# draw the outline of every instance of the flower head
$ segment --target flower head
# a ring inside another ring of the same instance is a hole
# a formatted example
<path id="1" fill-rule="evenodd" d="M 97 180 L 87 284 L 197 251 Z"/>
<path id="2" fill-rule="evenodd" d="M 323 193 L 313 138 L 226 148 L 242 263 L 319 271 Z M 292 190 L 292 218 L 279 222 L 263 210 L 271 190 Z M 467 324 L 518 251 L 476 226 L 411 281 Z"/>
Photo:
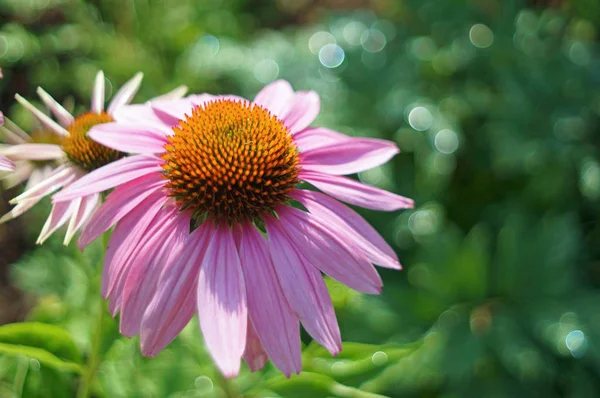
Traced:
<path id="1" fill-rule="evenodd" d="M 115 121 L 113 117 L 122 107 L 130 102 L 141 84 L 142 74 L 138 73 L 117 92 L 105 112 L 104 107 L 105 82 L 104 74 L 100 71 L 95 78 L 90 111 L 75 117 L 40 87 L 37 92 L 41 99 L 55 117 L 56 121 L 35 107 L 20 95 L 14 97 L 36 117 L 42 127 L 29 135 L 12 123 L 7 123 L 7 128 L 3 128 L 5 138 L 9 145 L 5 145 L 0 149 L 0 153 L 15 163 L 15 172 L 8 184 L 13 185 L 27 180 L 24 192 L 10 202 L 16 206 L 1 218 L 0 222 L 4 222 L 19 216 L 32 207 L 44 197 L 60 189 L 68 186 L 85 174 L 124 157 L 127 154 L 100 144 L 88 138 L 86 133 L 94 126 Z M 42 243 L 55 231 L 68 222 L 67 232 L 63 243 L 68 244 L 74 235 L 88 220 L 99 203 L 99 193 L 92 193 L 67 202 L 53 204 L 50 216 L 45 223 L 37 242 Z M 179 88 L 171 94 L 175 98 L 181 97 L 184 93 Z"/>
<path id="2" fill-rule="evenodd" d="M 400 270 L 396 254 L 380 235 L 356 212 L 334 199 L 376 210 L 390 211 L 413 206 L 412 200 L 361 183 L 341 175 L 356 173 L 385 163 L 399 151 L 394 143 L 376 139 L 353 138 L 324 128 L 309 128 L 319 112 L 319 97 L 313 92 L 294 92 L 288 83 L 280 80 L 264 88 L 252 102 L 236 96 L 195 95 L 172 101 L 158 101 L 126 107 L 114 122 L 96 126 L 89 131 L 90 138 L 117 151 L 138 153 L 93 171 L 52 198 L 57 204 L 117 186 L 86 227 L 78 243 L 83 247 L 116 223 L 105 259 L 102 292 L 113 314 L 121 312 L 120 331 L 129 336 L 140 334 L 142 354 L 156 356 L 198 312 L 200 325 L 209 352 L 225 376 L 237 375 L 242 356 L 253 371 L 261 368 L 268 358 L 287 375 L 301 370 L 299 323 L 334 356 L 342 347 L 336 317 L 321 272 L 363 293 L 378 294 L 383 284 L 372 264 Z M 300 181 L 308 182 L 325 193 L 300 189 Z"/>

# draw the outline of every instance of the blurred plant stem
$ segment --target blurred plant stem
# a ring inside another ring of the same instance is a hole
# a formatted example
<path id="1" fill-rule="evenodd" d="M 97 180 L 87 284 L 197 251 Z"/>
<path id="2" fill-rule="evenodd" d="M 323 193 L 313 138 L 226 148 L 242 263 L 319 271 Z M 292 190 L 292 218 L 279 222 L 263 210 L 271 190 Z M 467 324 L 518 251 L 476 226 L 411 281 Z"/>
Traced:
<path id="1" fill-rule="evenodd" d="M 14 388 L 15 397 L 23 397 L 23 390 L 26 378 L 28 372 L 30 359 L 25 356 L 19 356 L 18 360 L 17 371 L 14 381 Z"/>
<path id="2" fill-rule="evenodd" d="M 236 389 L 230 379 L 224 377 L 220 372 L 221 371 L 217 371 L 216 374 L 218 375 L 219 383 L 224 392 L 226 398 L 235 398 L 240 396 L 236 391 Z"/>
<path id="3" fill-rule="evenodd" d="M 98 300 L 98 310 L 96 324 L 92 338 L 91 346 L 86 366 L 80 381 L 77 393 L 77 398 L 88 398 L 90 395 L 90 387 L 94 380 L 95 375 L 101 363 L 100 352 L 102 337 L 103 326 L 105 319 L 105 314 L 106 310 L 104 301 L 99 292 L 104 256 L 105 255 L 110 237 L 110 233 L 107 232 L 102 235 L 103 245 L 103 249 L 101 259 L 99 265 L 94 269 L 94 273 L 91 278 L 91 285 L 94 290 L 93 294 Z"/>

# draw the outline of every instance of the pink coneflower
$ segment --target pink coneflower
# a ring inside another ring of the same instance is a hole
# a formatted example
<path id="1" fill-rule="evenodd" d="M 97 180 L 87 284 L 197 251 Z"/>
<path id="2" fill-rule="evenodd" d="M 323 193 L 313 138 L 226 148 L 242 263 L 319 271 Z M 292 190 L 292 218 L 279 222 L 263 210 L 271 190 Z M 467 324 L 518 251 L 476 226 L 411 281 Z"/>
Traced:
<path id="1" fill-rule="evenodd" d="M 87 138 L 87 133 L 93 126 L 114 121 L 115 116 L 123 106 L 129 103 L 139 88 L 143 75 L 139 72 L 117 92 L 106 111 L 104 109 L 105 82 L 104 75 L 101 71 L 96 75 L 91 102 L 91 111 L 75 117 L 42 89 L 38 88 L 37 93 L 56 118 L 58 123 L 17 94 L 15 98 L 39 120 L 45 129 L 30 136 L 14 126 L 11 130 L 4 129 L 5 137 L 12 145 L 3 145 L 0 149 L 0 153 L 16 163 L 15 180 L 19 182 L 29 179 L 25 191 L 9 202 L 16 205 L 12 210 L 1 218 L 0 222 L 4 222 L 22 214 L 48 195 L 71 184 L 82 176 L 111 162 L 124 158 L 127 154 L 100 144 Z M 89 219 L 99 202 L 99 193 L 92 193 L 67 202 L 53 204 L 50 215 L 43 227 L 37 242 L 41 244 L 55 231 L 68 222 L 64 243 L 68 244 L 74 235 Z M 179 98 L 186 93 L 178 89 L 171 94 L 175 98 Z"/>
<path id="2" fill-rule="evenodd" d="M 174 101 L 155 101 L 147 105 L 126 107 L 115 123 L 97 126 L 88 133 L 95 141 L 119 151 L 139 153 L 94 171 L 53 197 L 58 204 L 116 187 L 82 233 L 79 244 L 84 247 L 116 223 L 105 258 L 102 291 L 113 314 L 121 311 L 120 331 L 127 336 L 140 334 L 142 354 L 153 357 L 171 342 L 197 311 L 206 347 L 225 377 L 237 376 L 242 356 L 253 371 L 263 367 L 268 357 L 286 375 L 302 370 L 299 324 L 334 355 L 341 350 L 341 338 L 334 310 L 321 272 L 363 293 L 378 294 L 383 284 L 372 264 L 400 270 L 400 265 L 394 251 L 361 216 L 333 198 L 370 209 L 390 211 L 414 206 L 411 200 L 342 176 L 366 170 L 386 162 L 399 151 L 394 143 L 376 139 L 352 138 L 324 128 L 308 128 L 319 112 L 319 98 L 315 92 L 295 92 L 286 81 L 278 81 L 264 88 L 252 102 L 233 96 L 197 95 Z M 325 193 L 299 189 L 301 180 L 312 184 Z M 300 203 L 307 211 L 291 206 Z"/>

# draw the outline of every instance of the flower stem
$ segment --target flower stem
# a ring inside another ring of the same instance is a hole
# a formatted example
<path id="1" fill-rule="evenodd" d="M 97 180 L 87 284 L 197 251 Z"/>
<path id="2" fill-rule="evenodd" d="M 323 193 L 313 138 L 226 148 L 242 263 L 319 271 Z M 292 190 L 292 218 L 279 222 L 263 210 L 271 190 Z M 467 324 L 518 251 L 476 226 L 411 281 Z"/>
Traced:
<path id="1" fill-rule="evenodd" d="M 98 312 L 97 323 L 94 335 L 93 336 L 89 359 L 79 386 L 77 393 L 77 398 L 86 398 L 90 397 L 90 386 L 92 382 L 100 364 L 100 349 L 102 337 L 102 330 L 105 314 L 105 308 L 101 299 Z"/>
<path id="2" fill-rule="evenodd" d="M 90 352 L 88 358 L 87 365 L 85 368 L 79 384 L 76 397 L 79 398 L 90 398 L 90 387 L 93 382 L 97 371 L 101 363 L 101 349 L 103 325 L 105 321 L 106 311 L 104 301 L 99 293 L 99 283 L 101 276 L 104 254 L 108 246 L 109 234 L 108 232 L 102 236 L 104 250 L 102 255 L 102 259 L 100 263 L 91 279 L 91 287 L 96 290 L 94 294 L 98 299 L 98 310 L 95 329 L 92 338 Z"/>

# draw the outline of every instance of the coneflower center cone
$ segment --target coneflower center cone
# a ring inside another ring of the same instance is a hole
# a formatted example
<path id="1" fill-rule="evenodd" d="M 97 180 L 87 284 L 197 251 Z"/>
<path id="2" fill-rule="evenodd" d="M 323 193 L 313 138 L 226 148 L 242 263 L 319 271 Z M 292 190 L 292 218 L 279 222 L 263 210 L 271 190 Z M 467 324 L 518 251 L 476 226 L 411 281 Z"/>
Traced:
<path id="1" fill-rule="evenodd" d="M 228 222 L 238 222 L 255 219 L 274 209 L 276 205 L 289 199 L 287 194 L 298 184 L 299 163 L 298 152 L 291 136 L 284 123 L 261 106 L 247 102 L 228 100 L 216 100 L 196 107 L 172 129 L 174 134 L 168 137 L 169 143 L 165 145 L 166 153 L 161 157 L 165 160 L 163 167 L 168 189 L 171 195 L 183 209 L 191 209 L 196 217 L 210 216 Z"/>
<path id="2" fill-rule="evenodd" d="M 70 161 L 81 168 L 87 171 L 92 171 L 117 160 L 123 158 L 126 154 L 100 144 L 92 140 L 87 136 L 87 132 L 94 126 L 100 124 L 113 122 L 114 120 L 110 115 L 104 112 L 100 113 L 88 112 L 79 116 L 66 128 L 70 135 L 62 140 L 62 148 Z"/>

